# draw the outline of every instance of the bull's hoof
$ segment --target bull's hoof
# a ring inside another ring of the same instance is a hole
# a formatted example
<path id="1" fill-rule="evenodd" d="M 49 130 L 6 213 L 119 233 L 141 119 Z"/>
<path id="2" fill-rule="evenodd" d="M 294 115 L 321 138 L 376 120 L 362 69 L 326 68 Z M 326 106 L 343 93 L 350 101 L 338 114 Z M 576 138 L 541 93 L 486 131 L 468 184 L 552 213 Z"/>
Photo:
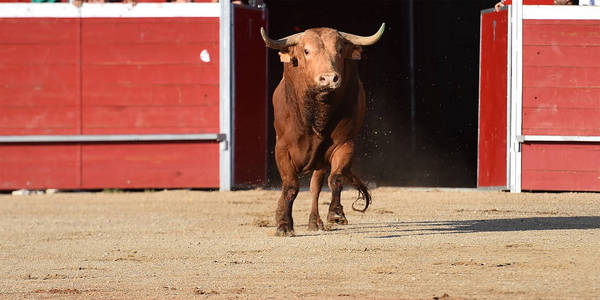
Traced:
<path id="1" fill-rule="evenodd" d="M 279 226 L 276 231 L 275 236 L 286 237 L 291 237 L 295 236 L 294 230 L 285 226 Z"/>
<path id="2" fill-rule="evenodd" d="M 313 231 L 324 230 L 324 225 L 321 219 L 317 217 L 312 217 L 312 215 L 309 219 L 308 228 L 309 231 Z"/>
<path id="3" fill-rule="evenodd" d="M 330 223 L 342 225 L 347 225 L 348 223 L 348 222 L 344 214 L 342 213 L 341 215 L 337 213 L 333 212 L 331 212 L 328 214 L 327 221 Z"/>

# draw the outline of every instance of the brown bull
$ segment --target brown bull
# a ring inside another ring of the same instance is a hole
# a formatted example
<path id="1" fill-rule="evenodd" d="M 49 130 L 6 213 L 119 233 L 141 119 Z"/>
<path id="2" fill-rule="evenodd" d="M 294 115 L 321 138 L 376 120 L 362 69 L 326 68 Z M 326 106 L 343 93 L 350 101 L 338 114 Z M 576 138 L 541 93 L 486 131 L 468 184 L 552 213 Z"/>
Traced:
<path id="1" fill-rule="evenodd" d="M 328 28 L 314 28 L 277 40 L 270 39 L 261 27 L 261 34 L 267 46 L 277 50 L 284 65 L 283 78 L 273 93 L 274 123 L 276 134 L 275 154 L 277 166 L 282 180 L 282 192 L 276 212 L 277 230 L 276 234 L 282 236 L 294 236 L 292 207 L 299 189 L 298 174 L 313 172 L 310 184 L 310 189 L 312 196 L 312 206 L 308 226 L 309 230 L 323 230 L 324 226 L 318 212 L 318 199 L 326 173 L 330 171 L 328 182 L 332 195 L 327 221 L 331 223 L 348 224 L 340 200 L 340 195 L 345 181 L 359 190 L 359 198 L 365 199 L 365 207 L 359 210 L 352 206 L 354 210 L 365 212 L 371 200 L 367 187 L 351 172 L 351 163 L 354 150 L 354 140 L 360 129 L 364 118 L 366 102 L 364 88 L 358 76 L 358 65 L 356 61 L 361 59 L 361 46 L 367 46 L 376 43 L 383 33 L 386 24 L 382 24 L 378 32 L 371 36 L 363 37 L 341 32 Z"/>

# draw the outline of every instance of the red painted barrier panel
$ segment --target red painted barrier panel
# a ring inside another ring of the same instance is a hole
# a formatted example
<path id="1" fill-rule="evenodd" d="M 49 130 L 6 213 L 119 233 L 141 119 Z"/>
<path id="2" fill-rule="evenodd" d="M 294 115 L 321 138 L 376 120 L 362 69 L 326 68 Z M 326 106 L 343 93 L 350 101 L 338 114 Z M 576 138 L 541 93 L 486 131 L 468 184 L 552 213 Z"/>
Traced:
<path id="1" fill-rule="evenodd" d="M 597 88 L 600 84 L 600 52 L 596 50 L 600 45 L 600 20 L 524 20 L 523 39 L 523 135 L 583 136 L 600 136 L 600 92 Z M 528 190 L 587 191 L 600 191 L 600 143 L 556 143 L 538 142 L 522 144 L 522 188 Z"/>
<path id="2" fill-rule="evenodd" d="M 600 44 L 600 21 L 584 20 L 525 20 L 523 32 L 523 135 L 568 135 L 596 136 L 600 134 L 600 100 L 600 92 L 597 88 L 600 84 L 600 53 L 597 49 Z"/>
<path id="3" fill-rule="evenodd" d="M 506 154 L 507 144 L 507 77 L 508 9 L 497 12 L 482 13 L 481 18 L 480 79 L 479 126 L 478 169 L 477 187 L 503 187 L 507 185 L 506 169 L 507 165 L 507 158 Z"/>
<path id="4" fill-rule="evenodd" d="M 139 17 L 135 18 L 0 18 L 0 92 L 0 135 L 115 134 L 152 134 L 219 133 L 219 21 L 218 17 L 170 18 Z M 219 143 L 215 141 L 192 142 L 28 144 L 0 144 L 0 189 L 44 189 L 190 187 L 219 187 Z"/>
<path id="5" fill-rule="evenodd" d="M 219 43 L 218 39 L 219 27 L 218 18 L 91 18 L 82 20 L 82 69 L 83 77 L 82 96 L 83 134 L 126 133 L 130 134 L 153 133 L 215 133 L 219 131 L 219 97 L 218 93 L 219 73 L 218 55 Z M 200 59 L 204 51 L 206 61 Z"/>
<path id="6" fill-rule="evenodd" d="M 523 45 L 544 45 L 551 46 L 555 45 L 568 46 L 592 46 L 600 44 L 600 35 L 597 34 L 600 29 L 600 20 L 524 20 L 523 29 Z"/>
<path id="7" fill-rule="evenodd" d="M 260 27 L 266 27 L 266 12 L 253 8 L 235 5 L 234 13 L 235 75 L 235 115 L 234 136 L 235 140 L 234 149 L 234 183 L 238 186 L 258 185 L 266 183 L 267 123 L 267 50 L 260 35 Z"/>
<path id="8" fill-rule="evenodd" d="M 21 189 L 72 188 L 78 188 L 80 185 L 80 160 L 81 146 L 76 144 L 5 144 L 0 146 L 0 190 Z"/>
<path id="9" fill-rule="evenodd" d="M 109 187 L 114 188 L 144 188 L 153 187 L 170 188 L 193 187 L 219 187 L 219 145 L 215 142 L 170 142 L 168 143 L 118 143 L 96 144 L 84 144 L 81 149 L 82 163 L 81 188 L 92 189 Z"/>
<path id="10" fill-rule="evenodd" d="M 509 173 L 503 164 L 488 169 L 502 168 L 509 180 L 508 187 L 515 192 L 522 190 L 583 191 L 600 191 L 600 117 L 600 89 L 600 50 L 600 34 L 600 20 L 590 7 L 552 7 L 525 5 L 523 9 L 522 48 L 518 42 L 520 37 L 513 24 L 512 36 L 518 43 L 511 43 L 511 53 L 518 56 L 522 53 L 522 74 L 518 74 L 520 66 L 509 66 L 518 73 L 509 73 L 513 84 L 512 89 L 522 85 L 522 90 L 512 91 L 512 107 L 502 107 L 506 102 L 494 108 L 499 113 L 522 111 L 517 115 L 510 115 L 507 119 L 518 121 L 511 124 L 506 123 L 506 116 L 498 120 L 494 110 L 490 109 L 491 88 L 485 86 L 486 74 L 485 69 L 497 59 L 510 64 L 517 60 L 500 55 L 487 55 L 486 51 L 492 48 L 493 40 L 485 37 L 486 30 L 482 27 L 480 113 L 480 165 L 478 186 L 482 186 L 481 177 L 488 174 L 482 172 L 482 159 L 494 152 L 483 145 L 481 136 L 491 136 L 487 123 L 509 130 L 511 126 L 517 126 L 510 138 L 514 144 L 508 157 L 508 149 L 503 149 L 504 155 L 498 162 L 508 163 L 515 168 Z M 495 77 L 506 75 L 506 70 L 494 70 Z M 482 26 L 490 26 L 485 21 L 482 16 Z M 506 77 L 502 77 L 498 82 L 503 82 Z M 521 22 L 517 13 L 517 22 Z"/>
<path id="11" fill-rule="evenodd" d="M 526 190 L 582 191 L 600 191 L 600 186 L 600 147 L 600 143 L 583 143 L 579 144 L 553 143 L 526 143 L 522 145 L 522 188 Z"/>
<path id="12" fill-rule="evenodd" d="M 80 51 L 79 42 L 79 19 L 71 18 L 0 18 L 0 79 L 0 135 L 47 134 L 80 134 L 80 108 L 79 87 L 80 71 L 78 57 Z"/>

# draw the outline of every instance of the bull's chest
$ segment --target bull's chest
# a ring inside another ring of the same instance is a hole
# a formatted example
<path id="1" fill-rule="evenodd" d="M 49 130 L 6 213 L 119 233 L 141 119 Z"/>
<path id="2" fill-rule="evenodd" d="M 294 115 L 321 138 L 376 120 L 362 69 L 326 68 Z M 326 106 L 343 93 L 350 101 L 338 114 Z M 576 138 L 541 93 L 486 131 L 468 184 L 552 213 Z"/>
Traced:
<path id="1" fill-rule="evenodd" d="M 327 151 L 332 145 L 331 141 L 320 136 L 314 133 L 311 133 L 298 140 L 297 146 L 291 148 L 290 154 L 294 167 L 298 173 L 305 173 L 316 169 L 325 168 L 328 164 L 328 159 L 326 155 Z"/>

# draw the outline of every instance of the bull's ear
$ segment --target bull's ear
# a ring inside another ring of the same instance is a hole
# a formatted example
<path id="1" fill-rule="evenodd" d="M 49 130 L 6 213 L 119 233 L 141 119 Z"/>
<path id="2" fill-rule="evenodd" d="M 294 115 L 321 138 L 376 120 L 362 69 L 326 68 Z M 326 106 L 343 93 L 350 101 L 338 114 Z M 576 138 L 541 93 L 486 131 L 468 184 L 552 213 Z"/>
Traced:
<path id="1" fill-rule="evenodd" d="M 349 58 L 353 60 L 361 60 L 362 48 L 362 47 L 354 45 L 353 45 L 351 53 Z"/>
<path id="2" fill-rule="evenodd" d="M 280 57 L 280 61 L 284 63 L 288 63 L 291 62 L 291 56 L 289 52 L 278 52 L 278 53 Z"/>

